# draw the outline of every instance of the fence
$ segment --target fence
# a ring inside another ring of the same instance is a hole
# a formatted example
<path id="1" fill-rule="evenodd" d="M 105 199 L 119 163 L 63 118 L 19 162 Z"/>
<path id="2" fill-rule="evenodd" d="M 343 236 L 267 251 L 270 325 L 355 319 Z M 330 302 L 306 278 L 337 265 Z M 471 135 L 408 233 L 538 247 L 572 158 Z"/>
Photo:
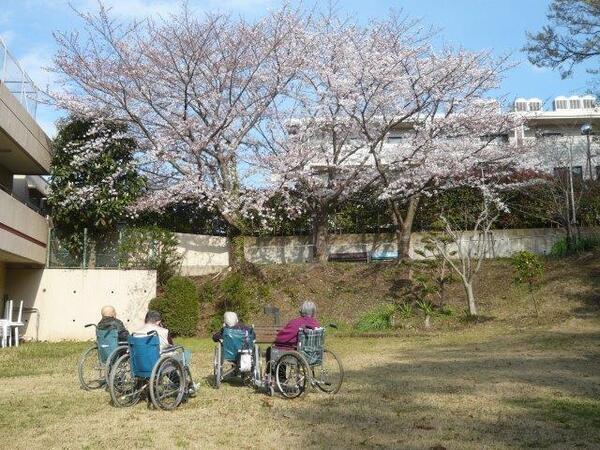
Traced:
<path id="1" fill-rule="evenodd" d="M 41 94 L 39 90 L 31 79 L 21 67 L 17 61 L 9 51 L 4 41 L 0 37 L 0 83 L 4 84 L 7 88 L 19 101 L 33 118 L 36 118 L 37 109 Z"/>

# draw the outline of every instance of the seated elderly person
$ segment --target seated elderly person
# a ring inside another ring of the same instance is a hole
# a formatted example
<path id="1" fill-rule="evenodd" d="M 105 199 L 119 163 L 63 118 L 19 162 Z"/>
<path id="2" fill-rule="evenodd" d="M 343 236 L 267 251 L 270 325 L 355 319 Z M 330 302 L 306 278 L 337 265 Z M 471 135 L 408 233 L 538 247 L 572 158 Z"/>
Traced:
<path id="1" fill-rule="evenodd" d="M 97 327 L 98 330 L 108 330 L 113 329 L 117 330 L 118 336 L 118 341 L 126 341 L 129 334 L 122 321 L 116 318 L 116 311 L 114 307 L 110 305 L 107 305 L 101 308 L 101 320 L 98 322 Z"/>
<path id="2" fill-rule="evenodd" d="M 144 326 L 137 331 L 137 333 L 146 334 L 152 331 L 156 332 L 159 338 L 160 346 L 161 351 L 174 344 L 167 328 L 163 327 L 162 318 L 160 312 L 153 310 L 149 310 L 145 317 L 145 322 Z"/>
<path id="3" fill-rule="evenodd" d="M 287 348 L 295 349 L 298 342 L 298 331 L 302 328 L 314 329 L 320 327 L 319 322 L 315 319 L 316 311 L 316 306 L 314 302 L 310 301 L 304 301 L 300 309 L 300 316 L 288 322 L 278 333 L 275 338 L 274 347 L 286 349 Z M 271 359 L 271 346 L 266 351 L 267 365 Z"/>
<path id="4" fill-rule="evenodd" d="M 307 328 L 312 329 L 317 328 L 320 326 L 318 322 L 315 318 L 316 312 L 316 306 L 314 302 L 310 301 L 304 301 L 300 309 L 300 316 L 288 322 L 278 333 L 275 340 L 274 345 L 281 348 L 295 348 L 297 344 L 298 332 L 301 328 Z"/>
<path id="5" fill-rule="evenodd" d="M 168 350 L 169 347 L 173 345 L 173 341 L 168 329 L 163 326 L 162 317 L 159 311 L 149 310 L 145 317 L 145 323 L 143 327 L 139 329 L 136 333 L 146 334 L 152 331 L 156 332 L 159 338 L 160 351 Z M 191 360 L 191 352 L 184 348 L 183 352 L 182 363 L 188 368 Z M 197 385 L 190 379 L 188 382 L 188 395 L 193 395 L 197 390 Z"/>
<path id="6" fill-rule="evenodd" d="M 214 342 L 220 341 L 223 337 L 223 333 L 225 328 L 229 328 L 241 330 L 246 330 L 251 332 L 252 328 L 239 321 L 236 313 L 228 311 L 224 313 L 224 320 L 223 327 L 217 332 L 213 334 L 212 338 Z"/>

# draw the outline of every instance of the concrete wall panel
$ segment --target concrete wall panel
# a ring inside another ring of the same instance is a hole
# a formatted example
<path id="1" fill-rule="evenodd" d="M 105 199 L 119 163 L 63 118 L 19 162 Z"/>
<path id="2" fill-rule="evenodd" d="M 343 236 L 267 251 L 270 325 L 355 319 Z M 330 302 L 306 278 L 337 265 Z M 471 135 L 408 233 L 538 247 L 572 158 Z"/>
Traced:
<path id="1" fill-rule="evenodd" d="M 228 267 L 229 262 L 227 238 L 225 237 L 177 233 L 176 235 L 179 241 L 178 251 L 183 257 L 181 273 L 187 276 L 197 276 L 211 273 L 215 273 Z"/>
<path id="2" fill-rule="evenodd" d="M 103 305 L 110 304 L 115 306 L 118 316 L 130 330 L 135 330 L 142 325 L 149 301 L 156 296 L 156 271 L 128 270 L 28 269 L 8 269 L 7 271 L 7 293 L 13 300 L 23 300 L 26 307 L 37 309 L 38 313 L 34 312 L 26 315 L 27 324 L 24 336 L 29 339 L 36 339 L 48 341 L 73 340 L 86 340 L 94 338 L 94 330 L 83 326 L 88 323 L 97 323 L 100 318 L 100 310 Z"/>

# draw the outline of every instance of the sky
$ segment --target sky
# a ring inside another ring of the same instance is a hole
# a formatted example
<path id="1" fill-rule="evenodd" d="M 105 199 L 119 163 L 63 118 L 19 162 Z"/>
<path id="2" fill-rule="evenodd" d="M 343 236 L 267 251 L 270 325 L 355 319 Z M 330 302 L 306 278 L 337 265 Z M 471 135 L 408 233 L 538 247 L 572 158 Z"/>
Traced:
<path id="1" fill-rule="evenodd" d="M 439 29 L 439 41 L 474 51 L 488 50 L 499 56 L 509 54 L 517 66 L 508 73 L 497 95 L 511 100 L 517 97 L 537 97 L 549 103 L 555 96 L 581 94 L 587 91 L 589 77 L 583 68 L 578 68 L 570 79 L 562 80 L 557 72 L 531 65 L 521 50 L 526 41 L 526 31 L 538 31 L 546 22 L 546 13 L 550 0 L 340 0 L 335 4 L 340 13 L 356 18 L 362 22 L 386 15 L 390 9 L 400 10 L 414 18 L 419 18 L 426 24 Z M 7 44 L 11 52 L 34 81 L 43 89 L 52 84 L 54 76 L 43 69 L 50 65 L 56 48 L 52 32 L 57 31 L 78 30 L 82 23 L 69 6 L 68 0 L 0 0 L 0 36 Z M 200 15 L 203 11 L 225 10 L 252 19 L 281 4 L 281 0 L 189 0 L 193 9 Z M 127 19 L 166 15 L 177 5 L 178 0 L 104 0 L 104 4 L 113 8 L 113 12 Z M 37 120 L 51 137 L 56 133 L 54 123 L 62 113 L 43 106 L 38 112 Z M 97 9 L 97 0 L 72 0 L 70 4 L 82 11 Z"/>

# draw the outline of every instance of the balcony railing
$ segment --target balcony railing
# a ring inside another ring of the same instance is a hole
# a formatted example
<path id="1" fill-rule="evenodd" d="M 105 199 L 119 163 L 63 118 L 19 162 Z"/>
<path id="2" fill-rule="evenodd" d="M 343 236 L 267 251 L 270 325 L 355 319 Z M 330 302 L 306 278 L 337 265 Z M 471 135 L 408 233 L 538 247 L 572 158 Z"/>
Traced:
<path id="1" fill-rule="evenodd" d="M 0 37 L 0 83 L 4 84 L 7 88 L 19 101 L 25 108 L 35 120 L 39 101 L 41 96 L 41 92 L 27 74 L 21 67 L 16 59 L 9 51 L 4 41 Z"/>

